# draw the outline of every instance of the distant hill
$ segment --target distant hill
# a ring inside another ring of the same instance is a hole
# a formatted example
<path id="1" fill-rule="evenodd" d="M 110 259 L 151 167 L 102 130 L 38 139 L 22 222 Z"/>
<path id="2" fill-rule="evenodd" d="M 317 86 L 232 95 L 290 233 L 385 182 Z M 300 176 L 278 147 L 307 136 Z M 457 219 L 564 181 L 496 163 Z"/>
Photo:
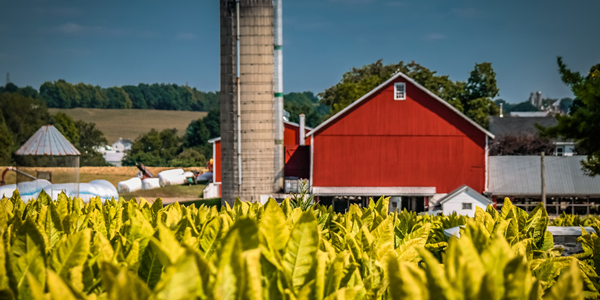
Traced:
<path id="1" fill-rule="evenodd" d="M 110 144 L 112 144 L 120 138 L 135 140 L 141 133 L 146 133 L 153 128 L 159 131 L 169 128 L 177 128 L 179 136 L 183 136 L 188 125 L 192 121 L 206 116 L 208 112 L 154 110 L 146 109 L 108 109 L 78 108 L 68 109 L 48 108 L 51 115 L 62 112 L 70 116 L 75 120 L 81 120 L 96 123 L 97 128 L 102 131 Z"/>

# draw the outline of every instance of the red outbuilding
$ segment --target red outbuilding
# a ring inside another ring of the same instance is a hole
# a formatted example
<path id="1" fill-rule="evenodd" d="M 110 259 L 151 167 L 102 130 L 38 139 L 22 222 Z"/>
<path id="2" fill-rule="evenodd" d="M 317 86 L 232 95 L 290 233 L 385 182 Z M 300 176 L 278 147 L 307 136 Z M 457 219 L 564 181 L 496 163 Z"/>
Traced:
<path id="1" fill-rule="evenodd" d="M 462 185 L 467 185 L 481 194 L 487 189 L 488 151 L 489 140 L 495 138 L 492 134 L 470 119 L 446 102 L 404 74 L 399 73 L 324 122 L 306 135 L 310 143 L 310 181 L 314 193 L 322 204 L 334 204 L 335 211 L 343 211 L 351 203 L 366 205 L 367 197 L 392 196 L 391 208 L 405 208 L 415 211 L 423 211 L 429 208 L 430 201 L 434 202 Z"/>

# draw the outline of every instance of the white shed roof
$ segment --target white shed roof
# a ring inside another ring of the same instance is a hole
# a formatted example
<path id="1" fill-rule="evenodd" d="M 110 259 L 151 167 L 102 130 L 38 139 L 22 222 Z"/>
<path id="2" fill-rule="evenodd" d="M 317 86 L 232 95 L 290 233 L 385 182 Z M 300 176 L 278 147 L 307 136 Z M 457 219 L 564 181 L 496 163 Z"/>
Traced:
<path id="1" fill-rule="evenodd" d="M 493 204 L 493 202 L 468 186 L 466 185 L 462 185 L 464 186 L 459 187 L 439 200 L 440 205 L 445 203 L 451 200 L 457 196 L 463 193 L 470 192 L 470 194 L 483 203 L 492 204 Z"/>

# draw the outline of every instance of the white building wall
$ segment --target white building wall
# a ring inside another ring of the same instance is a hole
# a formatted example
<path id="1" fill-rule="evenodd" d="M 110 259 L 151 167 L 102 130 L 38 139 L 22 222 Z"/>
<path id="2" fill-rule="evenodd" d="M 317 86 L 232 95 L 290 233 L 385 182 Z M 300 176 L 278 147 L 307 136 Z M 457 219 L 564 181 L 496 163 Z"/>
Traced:
<path id="1" fill-rule="evenodd" d="M 484 211 L 489 203 L 480 201 L 477 196 L 471 194 L 471 192 L 466 192 L 466 191 L 457 195 L 451 199 L 447 202 L 442 204 L 443 215 L 447 215 L 451 214 L 455 211 L 459 214 L 474 217 L 475 211 L 477 206 L 482 208 Z M 468 210 L 462 210 L 462 203 L 472 203 L 472 209 Z"/>

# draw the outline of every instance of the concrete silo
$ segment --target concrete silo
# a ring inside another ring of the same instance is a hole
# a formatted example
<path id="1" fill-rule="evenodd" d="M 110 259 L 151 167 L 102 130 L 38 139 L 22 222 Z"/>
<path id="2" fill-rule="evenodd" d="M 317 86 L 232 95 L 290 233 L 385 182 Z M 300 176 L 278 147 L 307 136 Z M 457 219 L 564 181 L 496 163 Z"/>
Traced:
<path id="1" fill-rule="evenodd" d="M 221 111 L 222 201 L 232 204 L 238 196 L 243 201 L 259 202 L 261 196 L 268 196 L 276 192 L 275 151 L 276 142 L 274 87 L 274 29 L 273 0 L 220 0 L 221 68 Z"/>

